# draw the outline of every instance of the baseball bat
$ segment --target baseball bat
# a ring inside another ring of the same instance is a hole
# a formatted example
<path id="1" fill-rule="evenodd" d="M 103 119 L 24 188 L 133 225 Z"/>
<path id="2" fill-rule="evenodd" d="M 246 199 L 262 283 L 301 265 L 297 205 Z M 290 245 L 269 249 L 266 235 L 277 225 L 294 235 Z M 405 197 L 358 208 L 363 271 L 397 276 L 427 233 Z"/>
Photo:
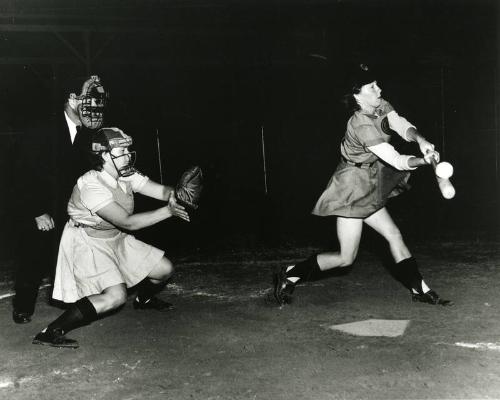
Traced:
<path id="1" fill-rule="evenodd" d="M 431 164 L 435 173 L 436 179 L 440 190 L 442 195 L 445 199 L 451 199 L 455 196 L 456 192 L 454 187 L 450 181 L 449 178 L 443 178 L 439 176 L 436 172 L 436 167 L 437 169 L 439 164 L 432 156 L 431 160 Z"/>

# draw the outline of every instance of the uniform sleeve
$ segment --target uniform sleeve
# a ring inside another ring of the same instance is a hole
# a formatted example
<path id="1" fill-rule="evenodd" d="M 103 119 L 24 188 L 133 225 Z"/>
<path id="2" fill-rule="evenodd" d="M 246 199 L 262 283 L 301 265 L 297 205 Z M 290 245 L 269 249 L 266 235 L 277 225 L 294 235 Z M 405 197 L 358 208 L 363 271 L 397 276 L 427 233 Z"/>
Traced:
<path id="1" fill-rule="evenodd" d="M 403 155 L 395 150 L 393 146 L 388 143 L 384 143 L 372 146 L 368 149 L 382 160 L 399 170 L 413 170 L 417 168 L 415 167 L 413 168 L 408 165 L 408 160 L 415 156 Z"/>
<path id="2" fill-rule="evenodd" d="M 104 207 L 113 202 L 113 197 L 111 192 L 101 184 L 97 182 L 86 182 L 80 189 L 80 194 L 82 203 L 94 214 L 99 210 Z"/>
<path id="3" fill-rule="evenodd" d="M 417 128 L 403 117 L 399 116 L 396 111 L 392 110 L 387 115 L 388 120 L 390 128 L 398 133 L 398 135 L 408 142 L 409 140 L 407 137 L 406 133 L 409 128 Z"/>
<path id="4" fill-rule="evenodd" d="M 134 174 L 129 177 L 123 178 L 123 180 L 129 182 L 134 193 L 135 192 L 139 192 L 144 186 L 149 179 L 150 178 L 146 176 L 141 173 L 136 171 Z"/>
<path id="5" fill-rule="evenodd" d="M 361 125 L 356 128 L 355 133 L 358 139 L 363 146 L 367 147 L 376 145 L 381 143 L 385 143 L 385 141 L 381 134 L 377 130 L 373 125 Z"/>

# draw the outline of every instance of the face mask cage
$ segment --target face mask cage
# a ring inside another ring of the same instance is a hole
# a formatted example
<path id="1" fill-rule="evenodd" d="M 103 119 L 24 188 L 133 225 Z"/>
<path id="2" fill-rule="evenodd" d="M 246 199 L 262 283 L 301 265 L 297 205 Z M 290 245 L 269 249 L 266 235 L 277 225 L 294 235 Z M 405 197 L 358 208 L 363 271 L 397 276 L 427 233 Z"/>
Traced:
<path id="1" fill-rule="evenodd" d="M 126 177 L 135 173 L 136 171 L 134 167 L 136 160 L 136 151 L 131 151 L 117 156 L 112 153 L 112 149 L 117 148 L 129 148 L 133 143 L 132 137 L 123 134 L 123 132 L 116 128 L 103 128 L 108 130 L 107 138 L 103 141 L 102 138 L 100 141 L 92 143 L 92 151 L 96 153 L 105 152 L 109 152 L 114 166 L 120 177 Z M 113 131 L 120 132 L 120 136 L 117 137 L 116 133 L 109 134 L 109 130 Z M 119 160 L 124 157 L 128 158 L 124 160 Z M 118 164 L 124 164 L 118 168 Z M 115 137 L 108 138 L 113 135 L 115 135 Z"/>
<path id="2" fill-rule="evenodd" d="M 104 109 L 108 100 L 108 94 L 100 84 L 95 82 L 89 86 L 85 93 L 77 97 L 81 101 L 80 110 L 80 115 L 83 120 L 85 120 L 87 127 L 94 128 L 92 129 L 98 128 L 102 125 Z"/>
<path id="3" fill-rule="evenodd" d="M 119 156 L 115 156 L 111 153 L 110 153 L 112 161 L 120 177 L 125 177 L 133 175 L 136 171 L 134 167 L 136 160 L 136 153 L 135 151 L 131 151 L 127 153 Z M 128 160 L 125 165 L 119 167 L 118 168 L 116 160 L 118 160 L 123 157 L 127 157 L 129 159 Z"/>

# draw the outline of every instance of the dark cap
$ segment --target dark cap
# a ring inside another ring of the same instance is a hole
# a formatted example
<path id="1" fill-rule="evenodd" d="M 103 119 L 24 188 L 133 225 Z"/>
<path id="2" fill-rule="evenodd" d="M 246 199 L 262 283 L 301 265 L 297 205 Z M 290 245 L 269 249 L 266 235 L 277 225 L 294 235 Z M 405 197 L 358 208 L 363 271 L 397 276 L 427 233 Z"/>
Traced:
<path id="1" fill-rule="evenodd" d="M 373 70 L 365 64 L 361 63 L 354 66 L 349 76 L 348 81 L 348 90 L 350 94 L 356 94 L 360 92 L 361 87 L 372 82 L 377 80 L 376 76 Z"/>

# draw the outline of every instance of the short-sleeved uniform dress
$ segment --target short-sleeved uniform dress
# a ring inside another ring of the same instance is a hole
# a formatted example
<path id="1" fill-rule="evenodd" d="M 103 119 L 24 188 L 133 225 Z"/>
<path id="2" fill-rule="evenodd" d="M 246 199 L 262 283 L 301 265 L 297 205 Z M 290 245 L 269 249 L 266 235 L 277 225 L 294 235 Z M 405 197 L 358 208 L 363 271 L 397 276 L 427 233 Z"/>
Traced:
<path id="1" fill-rule="evenodd" d="M 149 178 L 136 172 L 131 177 L 115 179 L 105 171 L 91 170 L 80 177 L 73 190 L 68 206 L 69 220 L 65 226 L 59 248 L 53 294 L 53 298 L 69 304 L 89 295 L 99 294 L 108 287 L 123 283 L 128 287 L 134 286 L 146 277 L 162 258 L 165 252 L 139 240 L 132 235 L 123 232 L 97 215 L 97 211 L 115 201 L 131 214 L 134 209 L 134 192 L 140 191 Z"/>
<path id="2" fill-rule="evenodd" d="M 374 114 L 367 114 L 361 111 L 356 111 L 348 121 L 345 135 L 341 144 L 341 151 L 342 159 L 337 167 L 326 188 L 318 200 L 312 212 L 316 216 L 337 216 L 353 218 L 366 218 L 385 206 L 388 198 L 398 195 L 403 191 L 409 189 L 408 181 L 410 173 L 406 171 L 400 171 L 384 163 L 373 153 L 369 151 L 367 147 L 389 142 L 394 132 L 390 130 L 387 114 L 395 109 L 388 102 L 382 99 L 380 106 L 376 109 Z"/>

